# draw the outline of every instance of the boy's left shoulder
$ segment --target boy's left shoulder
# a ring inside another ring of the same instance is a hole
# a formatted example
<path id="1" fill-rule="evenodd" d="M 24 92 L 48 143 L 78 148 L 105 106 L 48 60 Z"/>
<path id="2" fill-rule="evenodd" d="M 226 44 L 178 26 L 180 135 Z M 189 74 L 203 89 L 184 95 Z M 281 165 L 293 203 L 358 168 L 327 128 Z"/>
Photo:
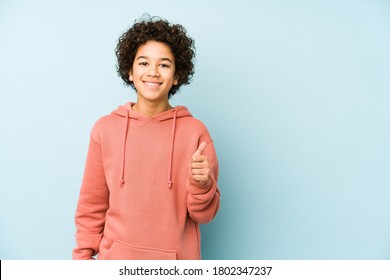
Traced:
<path id="1" fill-rule="evenodd" d="M 187 127 L 188 126 L 192 128 L 192 129 L 205 130 L 207 131 L 207 128 L 205 124 L 200 120 L 192 116 L 193 117 L 183 118 L 183 121 L 185 121 Z"/>

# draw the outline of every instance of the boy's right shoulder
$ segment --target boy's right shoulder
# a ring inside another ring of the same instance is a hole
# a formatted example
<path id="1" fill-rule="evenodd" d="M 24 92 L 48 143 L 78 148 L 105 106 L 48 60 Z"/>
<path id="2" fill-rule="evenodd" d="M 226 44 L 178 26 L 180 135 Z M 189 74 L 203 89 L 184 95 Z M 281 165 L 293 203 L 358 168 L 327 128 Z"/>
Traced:
<path id="1" fill-rule="evenodd" d="M 115 130 L 120 124 L 122 119 L 122 123 L 124 118 L 117 115 L 112 114 L 108 114 L 99 118 L 94 124 L 91 131 L 91 136 L 97 137 L 97 136 L 107 132 L 108 131 L 110 131 Z"/>

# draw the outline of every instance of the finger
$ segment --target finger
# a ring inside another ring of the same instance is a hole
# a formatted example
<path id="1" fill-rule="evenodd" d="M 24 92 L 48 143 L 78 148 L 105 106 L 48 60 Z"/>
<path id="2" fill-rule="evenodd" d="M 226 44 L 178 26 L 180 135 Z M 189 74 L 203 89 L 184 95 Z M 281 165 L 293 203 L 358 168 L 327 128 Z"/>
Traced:
<path id="1" fill-rule="evenodd" d="M 201 155 L 204 150 L 206 146 L 206 142 L 202 142 L 199 146 L 197 150 L 193 155 L 193 158 L 198 156 Z"/>
<path id="2" fill-rule="evenodd" d="M 207 175 L 193 175 L 193 177 L 194 179 L 202 184 L 208 183 L 206 182 L 209 180 L 209 176 Z"/>
<path id="3" fill-rule="evenodd" d="M 201 161 L 200 162 L 194 161 L 191 165 L 192 169 L 200 169 L 207 168 L 209 167 L 207 162 Z"/>
<path id="4" fill-rule="evenodd" d="M 206 162 L 208 160 L 207 157 L 208 156 L 200 155 L 199 156 L 195 156 L 192 158 L 192 162 Z"/>
<path id="5" fill-rule="evenodd" d="M 192 174 L 195 175 L 207 175 L 207 171 L 203 169 L 192 169 Z"/>

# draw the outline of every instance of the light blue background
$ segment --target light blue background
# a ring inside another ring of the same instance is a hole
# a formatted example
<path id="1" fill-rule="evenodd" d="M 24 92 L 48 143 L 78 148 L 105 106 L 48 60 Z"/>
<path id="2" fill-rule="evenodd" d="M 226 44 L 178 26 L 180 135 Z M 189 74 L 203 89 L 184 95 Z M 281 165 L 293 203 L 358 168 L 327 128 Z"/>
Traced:
<path id="1" fill-rule="evenodd" d="M 74 241 L 74 216 L 84 165 L 90 130 L 95 121 L 121 104 L 135 99 L 135 94 L 123 85 L 115 70 L 116 61 L 114 51 L 118 37 L 145 11 L 184 25 L 196 42 L 197 54 L 196 71 L 192 85 L 184 87 L 172 100 L 173 105 L 184 104 L 207 125 L 215 141 L 220 162 L 221 210 L 212 224 L 202 225 L 203 259 L 390 259 L 390 1 L 371 0 L 361 1 L 225 1 L 91 1 L 30 1 L 0 0 L 0 259 L 70 259 Z"/>

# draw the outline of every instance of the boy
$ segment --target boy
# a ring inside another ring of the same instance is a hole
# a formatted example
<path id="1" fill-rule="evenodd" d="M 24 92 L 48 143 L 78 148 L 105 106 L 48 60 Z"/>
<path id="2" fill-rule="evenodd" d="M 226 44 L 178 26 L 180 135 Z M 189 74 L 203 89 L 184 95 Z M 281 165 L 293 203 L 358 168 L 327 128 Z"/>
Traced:
<path id="1" fill-rule="evenodd" d="M 171 24 L 164 20 L 155 18 L 137 22 L 120 37 L 116 50 L 118 61 L 118 73 L 126 83 L 134 88 L 137 94 L 137 102 L 125 104 L 97 121 L 92 129 L 84 174 L 76 214 L 76 246 L 73 251 L 74 259 L 101 259 L 201 259 L 199 223 L 208 223 L 214 218 L 219 208 L 220 194 L 217 184 L 218 172 L 218 163 L 212 140 L 204 124 L 195 119 L 184 106 L 171 107 L 168 100 L 183 84 L 189 84 L 193 74 L 194 41 L 186 35 L 185 29 L 180 25 Z"/>

